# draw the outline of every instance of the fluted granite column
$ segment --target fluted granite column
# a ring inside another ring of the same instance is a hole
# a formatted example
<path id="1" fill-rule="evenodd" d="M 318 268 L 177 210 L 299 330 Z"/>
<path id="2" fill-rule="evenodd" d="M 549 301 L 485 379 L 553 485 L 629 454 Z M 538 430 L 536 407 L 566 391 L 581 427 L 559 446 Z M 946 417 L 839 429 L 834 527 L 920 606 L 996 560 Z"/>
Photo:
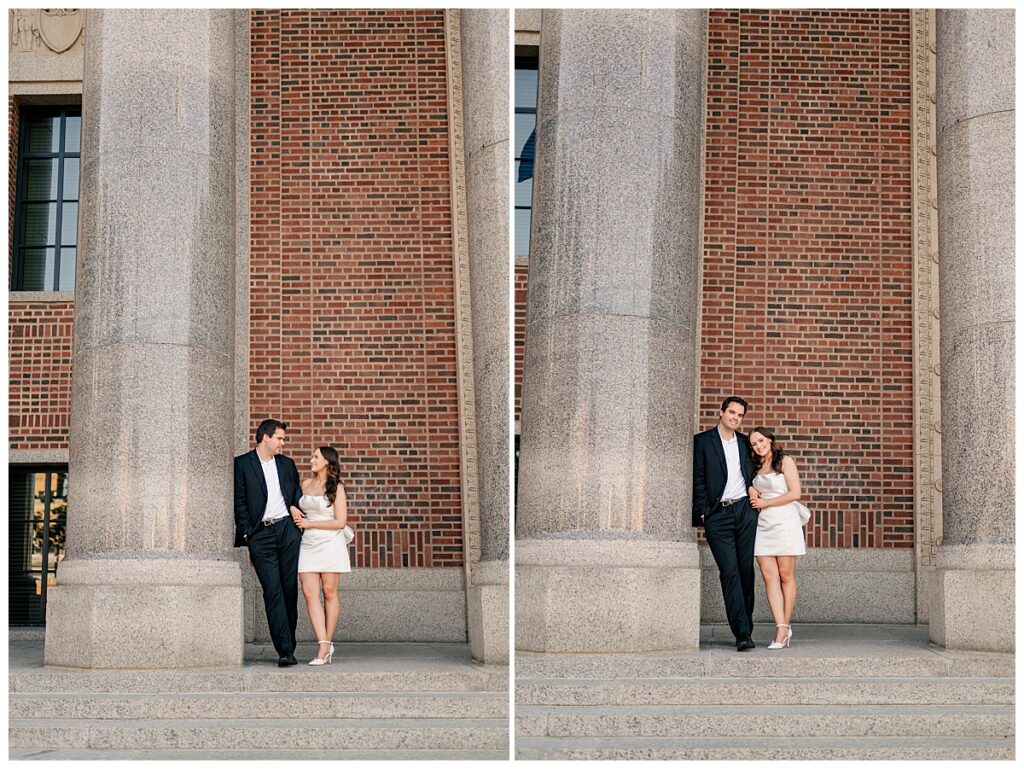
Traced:
<path id="1" fill-rule="evenodd" d="M 931 640 L 948 648 L 1013 651 L 1015 594 L 1014 451 L 1014 12 L 1010 10 L 938 10 L 936 18 L 937 59 L 938 193 L 940 277 L 943 486 L 943 539 L 937 555 L 935 585 L 929 619 Z"/>
<path id="2" fill-rule="evenodd" d="M 240 568 L 232 553 L 234 122 L 234 12 L 213 10 L 88 10 L 86 23 L 79 249 L 76 285 L 67 553 L 48 604 L 45 663 L 90 668 L 161 668 L 240 665 L 243 651 L 243 606 Z"/>
<path id="3" fill-rule="evenodd" d="M 701 153 L 704 122 L 706 12 L 698 10 L 544 11 L 541 26 L 537 150 L 524 369 L 521 452 L 516 520 L 516 648 L 554 652 L 623 652 L 697 648 L 699 629 L 699 561 L 690 515 L 701 204 Z"/>
<path id="4" fill-rule="evenodd" d="M 509 56 L 508 13 L 504 10 L 464 10 L 460 12 L 461 26 L 467 210 L 473 334 L 475 401 L 481 535 L 481 561 L 472 564 L 468 602 L 469 638 L 473 656 L 482 662 L 503 664 L 508 662 L 509 567 L 508 556 L 509 411 L 508 390 L 509 354 L 509 195 L 509 167 L 508 76 Z"/>

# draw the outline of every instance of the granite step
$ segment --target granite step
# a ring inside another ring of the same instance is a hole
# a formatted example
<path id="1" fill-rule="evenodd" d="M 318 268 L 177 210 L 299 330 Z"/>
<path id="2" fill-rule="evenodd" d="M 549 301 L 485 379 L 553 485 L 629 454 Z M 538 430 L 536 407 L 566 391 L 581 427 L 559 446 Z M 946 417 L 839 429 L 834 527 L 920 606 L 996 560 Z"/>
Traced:
<path id="1" fill-rule="evenodd" d="M 855 705 L 793 705 L 753 700 L 745 706 L 632 706 L 626 711 L 619 707 L 551 707 L 521 706 L 516 709 L 516 734 L 522 737 L 677 737 L 681 738 L 718 737 L 868 737 L 920 737 L 1013 738 L 1015 713 L 1013 705 L 971 706 L 933 705 L 929 706 Z"/>
<path id="2" fill-rule="evenodd" d="M 11 749 L 9 753 L 9 760 L 124 760 L 133 761 L 156 760 L 195 761 L 224 760 L 335 761 L 389 760 L 394 761 L 417 760 L 449 761 L 458 760 L 482 761 L 487 760 L 504 761 L 508 760 L 508 750 L 437 750 L 433 749 L 415 750 L 258 750 L 102 750 L 80 749 Z"/>
<path id="3" fill-rule="evenodd" d="M 373 719 L 458 718 L 508 718 L 508 696 L 503 692 L 387 692 L 365 693 L 337 692 L 263 692 L 110 693 L 76 693 L 17 693 L 9 695 L 9 719 L 94 719 L 98 720 L 181 719 L 252 719 L 254 713 L 269 712 L 277 720 L 317 718 Z"/>
<path id="4" fill-rule="evenodd" d="M 337 666 L 278 668 L 267 663 L 248 663 L 244 668 L 223 670 L 160 670 L 100 671 L 41 667 L 9 674 L 9 693 L 113 692 L 134 693 L 237 692 L 460 692 L 507 692 L 508 672 L 506 668 L 492 669 L 465 665 L 457 669 L 355 670 Z"/>
<path id="5" fill-rule="evenodd" d="M 608 760 L 827 760 L 834 759 L 857 760 L 1012 760 L 1014 756 L 1014 740 L 1010 738 L 909 737 L 905 736 L 860 738 L 822 737 L 746 737 L 659 738 L 655 737 L 627 738 L 626 737 L 517 738 L 515 755 L 518 760 L 562 760 L 575 759 Z"/>
<path id="6" fill-rule="evenodd" d="M 804 646 L 795 653 L 774 654 L 761 649 L 738 655 L 730 644 L 722 654 L 718 649 L 711 653 L 615 655 L 559 655 L 516 653 L 516 679 L 545 678 L 598 679 L 699 678 L 839 678 L 986 677 L 1014 678 L 1014 656 L 1005 654 L 957 653 L 926 647 L 900 650 L 901 653 L 888 653 L 882 648 L 871 653 L 855 654 L 830 651 L 827 646 Z"/>
<path id="7" fill-rule="evenodd" d="M 536 705 L 598 706 L 731 705 L 749 705 L 754 702 L 818 705 L 868 705 L 872 704 L 931 705 L 953 704 L 976 705 L 1011 705 L 1014 701 L 1014 678 L 845 678 L 760 678 L 728 679 L 703 678 L 621 679 L 522 679 L 517 676 L 516 707 Z"/>
<path id="8" fill-rule="evenodd" d="M 9 720 L 9 749 L 43 748 L 59 749 L 132 750 L 144 744 L 148 750 L 267 750 L 306 749 L 382 751 L 409 750 L 504 750 L 508 744 L 508 721 L 504 719 L 310 719 L 295 723 L 253 719 L 245 720 L 182 719 L 178 720 L 115 721 L 91 719 L 13 719 Z"/>
<path id="9" fill-rule="evenodd" d="M 44 666 L 41 642 L 9 644 L 9 759 L 55 760 L 79 758 L 113 760 L 175 759 L 386 760 L 507 760 L 509 747 L 508 668 L 474 663 L 467 644 L 339 644 L 341 660 L 330 666 L 277 668 L 274 651 L 255 647 L 241 668 L 228 669 L 150 670 L 85 670 Z M 312 655 L 313 647 L 302 651 L 306 658 Z"/>

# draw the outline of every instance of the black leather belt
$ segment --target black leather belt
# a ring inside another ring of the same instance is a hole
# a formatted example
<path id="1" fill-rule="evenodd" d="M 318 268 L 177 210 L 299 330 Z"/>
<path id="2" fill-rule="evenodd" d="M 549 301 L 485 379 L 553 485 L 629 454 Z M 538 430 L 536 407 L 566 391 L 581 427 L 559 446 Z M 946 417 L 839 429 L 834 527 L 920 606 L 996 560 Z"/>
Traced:
<path id="1" fill-rule="evenodd" d="M 745 495 L 744 497 L 737 498 L 729 500 L 722 500 L 720 504 L 723 507 L 728 507 L 734 504 L 749 500 Z"/>
<path id="2" fill-rule="evenodd" d="M 261 524 L 265 527 L 271 527 L 280 522 L 289 519 L 289 516 L 283 516 L 269 521 L 265 520 L 261 520 Z"/>

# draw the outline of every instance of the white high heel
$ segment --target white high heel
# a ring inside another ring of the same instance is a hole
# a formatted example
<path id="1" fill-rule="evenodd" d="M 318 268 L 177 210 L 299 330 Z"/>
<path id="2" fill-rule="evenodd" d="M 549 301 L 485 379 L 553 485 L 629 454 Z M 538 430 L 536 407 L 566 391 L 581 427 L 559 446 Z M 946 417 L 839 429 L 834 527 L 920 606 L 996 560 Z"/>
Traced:
<path id="1" fill-rule="evenodd" d="M 788 628 L 788 633 L 784 640 L 780 642 L 773 641 L 766 647 L 771 650 L 775 650 L 789 647 L 792 636 L 793 635 L 791 625 L 785 624 L 777 624 L 776 627 L 784 627 Z"/>
<path id="2" fill-rule="evenodd" d="M 317 666 L 328 664 L 331 664 L 334 651 L 334 644 L 330 641 L 318 641 L 318 644 L 330 644 L 330 649 L 327 655 L 323 658 L 316 657 L 307 664 Z"/>

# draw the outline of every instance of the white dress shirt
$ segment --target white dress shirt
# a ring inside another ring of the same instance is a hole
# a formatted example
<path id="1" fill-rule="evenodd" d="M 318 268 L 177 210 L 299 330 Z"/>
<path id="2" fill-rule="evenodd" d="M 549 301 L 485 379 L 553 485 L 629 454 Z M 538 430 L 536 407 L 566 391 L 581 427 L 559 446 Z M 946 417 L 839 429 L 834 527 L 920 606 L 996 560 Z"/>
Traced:
<path id="1" fill-rule="evenodd" d="M 269 461 L 260 460 L 267 487 L 268 495 L 267 503 L 263 517 L 263 521 L 271 521 L 288 516 L 289 512 L 282 494 L 277 469 L 275 457 L 272 456 Z"/>
<path id="2" fill-rule="evenodd" d="M 747 488 L 742 472 L 739 451 L 738 438 L 734 432 L 731 440 L 724 439 L 719 431 L 719 438 L 721 439 L 726 459 L 727 471 L 727 481 L 722 499 L 731 500 L 747 496 Z"/>

